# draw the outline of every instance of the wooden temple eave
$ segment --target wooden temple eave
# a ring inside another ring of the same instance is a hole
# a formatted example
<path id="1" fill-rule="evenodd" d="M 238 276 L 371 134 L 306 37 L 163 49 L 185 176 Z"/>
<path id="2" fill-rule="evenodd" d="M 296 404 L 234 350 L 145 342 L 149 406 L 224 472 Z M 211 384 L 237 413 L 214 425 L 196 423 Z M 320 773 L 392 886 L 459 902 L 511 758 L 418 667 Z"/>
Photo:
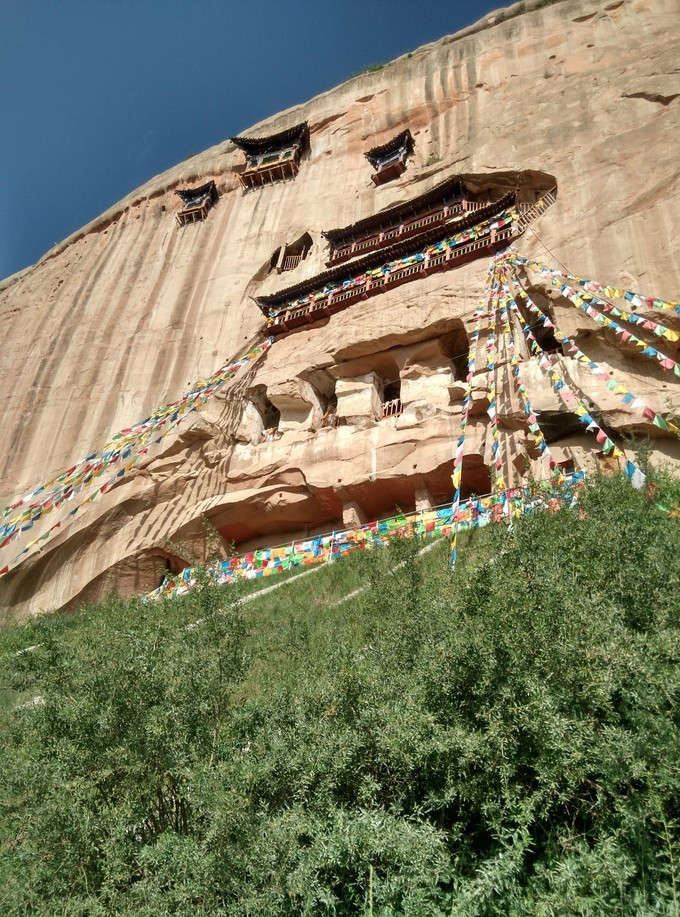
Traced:
<path id="1" fill-rule="evenodd" d="M 246 154 L 246 167 L 239 177 L 241 186 L 246 190 L 295 178 L 298 174 L 300 160 L 309 143 L 309 132 L 307 121 L 278 133 L 259 138 L 241 137 L 231 137 L 232 142 Z"/>
<path id="2" fill-rule="evenodd" d="M 376 171 L 371 177 L 374 185 L 380 185 L 400 176 L 406 169 L 406 161 L 413 152 L 414 142 L 411 132 L 407 129 L 386 143 L 376 147 L 364 154 Z"/>
<path id="3" fill-rule="evenodd" d="M 478 202 L 465 199 L 461 199 L 444 204 L 438 208 L 425 210 L 412 219 L 391 227 L 378 233 L 360 238 L 341 248 L 333 248 L 330 260 L 325 263 L 327 267 L 345 262 L 362 254 L 384 248 L 401 239 L 411 238 L 435 226 L 443 226 L 458 218 L 480 211 L 489 206 L 487 202 Z"/>
<path id="4" fill-rule="evenodd" d="M 397 203 L 344 227 L 323 231 L 322 235 L 336 248 L 384 230 L 392 228 L 423 213 L 425 209 L 432 208 L 463 197 L 465 190 L 464 182 L 458 174 L 437 184 L 429 190 L 413 198 Z"/>
<path id="5" fill-rule="evenodd" d="M 511 171 L 507 172 L 454 174 L 417 196 L 397 203 L 371 214 L 343 227 L 326 230 L 321 233 L 330 244 L 332 255 L 327 266 L 347 259 L 346 251 L 355 243 L 361 243 L 382 233 L 386 235 L 392 230 L 444 207 L 464 200 L 477 205 L 481 204 L 480 196 L 497 200 L 514 189 L 518 193 L 518 203 L 529 190 L 546 192 L 555 186 L 554 177 L 538 172 L 531 179 L 531 173 Z M 368 250 L 362 246 L 355 247 L 361 252 Z M 540 181 L 536 187 L 537 177 Z"/>
<path id="6" fill-rule="evenodd" d="M 386 278 L 377 282 L 368 283 L 360 289 L 343 292 L 326 297 L 319 303 L 315 303 L 295 309 L 285 310 L 267 323 L 263 330 L 264 335 L 277 337 L 308 324 L 312 324 L 343 310 L 357 302 L 394 288 L 412 280 L 450 269 L 481 257 L 488 257 L 510 244 L 518 235 L 510 230 L 501 230 L 494 239 L 475 240 L 443 255 L 437 255 L 428 262 L 421 262 L 392 273 Z"/>
<path id="7" fill-rule="evenodd" d="M 465 196 L 465 189 L 459 179 L 446 181 L 420 197 L 365 219 L 342 230 L 327 231 L 322 234 L 331 242 L 331 255 L 325 266 L 329 268 L 364 254 L 381 249 L 397 241 L 414 236 L 437 225 L 443 225 L 458 217 L 463 217 L 490 206 L 489 202 L 476 201 Z M 499 196 L 498 201 L 504 200 L 505 196 Z"/>
<path id="8" fill-rule="evenodd" d="M 374 167 L 378 168 L 380 162 L 403 148 L 407 157 L 413 152 L 414 140 L 408 128 L 385 143 L 375 147 L 368 151 L 365 156 Z"/>
<path id="9" fill-rule="evenodd" d="M 309 142 L 309 131 L 307 122 L 303 122 L 277 133 L 260 138 L 237 136 L 230 138 L 233 143 L 247 155 L 259 155 L 277 150 L 289 148 L 297 144 L 304 151 Z"/>
<path id="10" fill-rule="evenodd" d="M 184 208 L 175 215 L 178 225 L 182 226 L 204 220 L 210 210 L 219 198 L 214 180 L 194 189 L 178 189 L 174 192 L 184 201 Z"/>

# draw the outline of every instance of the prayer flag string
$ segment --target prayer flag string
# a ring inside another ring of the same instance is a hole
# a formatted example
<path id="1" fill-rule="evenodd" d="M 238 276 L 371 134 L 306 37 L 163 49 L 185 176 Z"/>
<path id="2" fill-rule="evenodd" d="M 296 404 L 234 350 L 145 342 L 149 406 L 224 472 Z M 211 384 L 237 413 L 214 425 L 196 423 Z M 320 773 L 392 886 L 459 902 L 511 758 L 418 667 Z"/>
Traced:
<path id="1" fill-rule="evenodd" d="M 497 384 L 498 341 L 497 328 L 497 322 L 500 290 L 498 276 L 494 271 L 489 316 L 489 329 L 486 350 L 487 366 L 488 402 L 487 413 L 490 422 L 489 427 L 491 438 L 491 449 L 494 468 L 493 491 L 500 492 L 505 490 L 505 482 L 503 472 L 503 462 L 498 423 Z"/>
<path id="2" fill-rule="evenodd" d="M 109 465 L 128 458 L 133 447 L 140 447 L 151 441 L 157 431 L 169 423 L 173 424 L 197 406 L 203 405 L 214 392 L 237 373 L 241 366 L 260 356 L 271 346 L 271 338 L 248 350 L 243 357 L 224 366 L 207 380 L 196 383 L 192 389 L 180 399 L 154 411 L 149 417 L 114 435 L 100 453 L 94 452 L 53 478 L 37 486 L 24 496 L 5 508 L 0 517 L 5 517 L 29 502 L 27 509 L 12 518 L 0 527 L 0 538 L 6 537 L 8 527 L 29 521 L 34 515 L 35 511 L 48 505 L 53 506 L 70 497 L 74 489 L 81 483 L 89 484 L 92 478 L 101 476 Z"/>
<path id="3" fill-rule="evenodd" d="M 451 536 L 454 529 L 463 530 L 486 526 L 505 519 L 515 517 L 542 509 L 553 511 L 563 506 L 573 506 L 584 483 L 585 473 L 576 471 L 559 486 L 546 482 L 509 489 L 501 493 L 472 498 L 460 503 L 456 509 L 450 505 L 425 511 L 399 515 L 388 519 L 372 522 L 357 528 L 320 535 L 301 541 L 258 550 L 232 557 L 207 567 L 203 577 L 195 567 L 167 576 L 162 585 L 146 597 L 151 600 L 180 596 L 199 586 L 205 578 L 218 585 L 232 584 L 240 580 L 251 580 L 335 560 L 357 550 L 368 550 L 388 546 L 393 540 L 411 537 L 425 539 Z"/>
<path id="4" fill-rule="evenodd" d="M 565 404 L 568 409 L 577 416 L 588 432 L 594 433 L 598 442 L 601 446 L 604 454 L 619 458 L 623 457 L 623 453 L 615 444 L 590 413 L 587 405 L 579 398 L 575 394 L 569 385 L 565 381 L 562 375 L 550 361 L 539 345 L 528 324 L 524 321 L 514 295 L 511 294 L 509 302 L 512 311 L 520 324 L 523 333 L 531 352 L 537 359 L 538 364 L 544 374 L 548 377 L 554 390 Z"/>
<path id="5" fill-rule="evenodd" d="M 633 344 L 646 358 L 658 361 L 663 368 L 680 378 L 680 364 L 657 348 L 640 338 L 613 319 L 595 309 L 591 303 L 595 302 L 612 314 L 631 324 L 641 325 L 659 336 L 664 336 L 670 341 L 680 340 L 680 334 L 660 324 L 617 308 L 587 292 L 577 292 L 569 285 L 552 278 L 552 284 L 559 287 L 562 294 L 572 305 L 582 311 L 598 324 L 612 329 L 622 342 Z M 513 263 L 517 265 L 528 265 L 527 260 L 513 256 Z"/>
<path id="6" fill-rule="evenodd" d="M 582 351 L 573 339 L 567 336 L 557 327 L 546 313 L 538 307 L 522 287 L 518 280 L 508 272 L 509 280 L 521 293 L 528 310 L 538 317 L 540 323 L 553 331 L 556 337 L 574 358 L 580 363 L 587 367 L 595 378 L 604 383 L 609 391 L 620 397 L 625 405 L 634 410 L 639 410 L 645 419 L 649 420 L 660 429 L 680 436 L 680 429 L 671 420 L 667 420 L 621 383 L 610 373 L 605 370 Z"/>
<path id="7" fill-rule="evenodd" d="M 116 434 L 104 448 L 101 454 L 93 453 L 55 478 L 42 485 L 4 511 L 3 515 L 19 507 L 32 497 L 41 496 L 25 510 L 0 527 L 0 549 L 7 547 L 53 511 L 80 494 L 83 489 L 96 484 L 98 479 L 112 466 L 116 469 L 103 484 L 96 486 L 91 494 L 29 543 L 0 571 L 0 576 L 7 574 L 36 546 L 41 546 L 59 530 L 68 524 L 78 511 L 108 491 L 121 478 L 128 473 L 150 448 L 157 445 L 180 425 L 187 416 L 206 403 L 211 396 L 243 366 L 265 353 L 272 344 L 270 338 L 249 350 L 245 355 L 221 368 L 206 381 L 199 383 L 179 401 L 159 409 L 143 421 Z"/>
<path id="8" fill-rule="evenodd" d="M 484 290 L 484 294 L 473 317 L 475 322 L 471 336 L 468 354 L 468 367 L 466 379 L 466 391 L 463 403 L 459 434 L 454 455 L 454 459 L 452 479 L 454 494 L 452 506 L 453 520 L 450 560 L 450 567 L 454 569 L 457 558 L 457 538 L 458 534 L 457 513 L 460 502 L 463 464 L 466 432 L 469 421 L 472 405 L 472 383 L 476 370 L 476 358 L 483 319 L 489 312 L 494 266 L 493 261 L 488 270 Z"/>
<path id="9" fill-rule="evenodd" d="M 525 258 L 511 249 L 510 253 L 517 262 L 544 273 L 561 276 L 577 284 L 592 293 L 599 293 L 607 298 L 624 299 L 637 308 L 643 308 L 670 311 L 680 315 L 680 303 L 676 301 L 668 301 L 658 298 L 649 297 L 644 294 L 637 293 L 589 279 L 579 277 L 549 266 L 538 260 Z"/>
<path id="10" fill-rule="evenodd" d="M 562 470 L 555 460 L 539 424 L 537 416 L 532 407 L 522 375 L 520 361 L 517 352 L 513 322 L 508 312 L 508 301 L 510 294 L 508 284 L 504 281 L 502 286 L 501 301 L 501 322 L 503 331 L 507 338 L 510 361 L 510 369 L 513 383 L 526 417 L 529 435 L 540 455 L 541 461 L 548 464 L 548 476 L 555 475 L 558 482 L 565 478 Z"/>

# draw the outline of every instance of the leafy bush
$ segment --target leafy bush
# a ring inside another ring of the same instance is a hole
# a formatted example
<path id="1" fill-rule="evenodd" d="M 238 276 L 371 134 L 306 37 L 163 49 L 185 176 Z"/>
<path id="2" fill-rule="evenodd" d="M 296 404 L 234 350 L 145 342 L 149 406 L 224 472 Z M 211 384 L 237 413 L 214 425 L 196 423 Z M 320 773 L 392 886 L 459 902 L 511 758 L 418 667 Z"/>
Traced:
<path id="1" fill-rule="evenodd" d="M 587 486 L 579 510 L 537 514 L 475 535 L 455 576 L 449 574 L 443 549 L 420 558 L 418 541 L 397 542 L 390 550 L 365 552 L 250 605 L 239 605 L 237 592 L 206 587 L 187 599 L 154 606 L 114 600 L 69 622 L 56 618 L 18 629 L 5 645 L 43 644 L 30 654 L 4 654 L 13 689 L 42 696 L 44 703 L 13 709 L 3 728 L 0 906 L 5 914 L 399 914 L 430 915 L 669 914 L 678 913 L 679 721 L 678 522 L 655 505 L 679 499 L 678 482 L 661 478 L 649 495 L 633 490 L 624 479 L 604 478 Z M 324 610 L 348 575 L 358 576 L 369 588 L 353 602 Z"/>
<path id="2" fill-rule="evenodd" d="M 371 73 L 377 72 L 381 70 L 386 66 L 388 62 L 383 61 L 379 61 L 368 65 L 354 72 L 350 77 L 351 78 Z"/>

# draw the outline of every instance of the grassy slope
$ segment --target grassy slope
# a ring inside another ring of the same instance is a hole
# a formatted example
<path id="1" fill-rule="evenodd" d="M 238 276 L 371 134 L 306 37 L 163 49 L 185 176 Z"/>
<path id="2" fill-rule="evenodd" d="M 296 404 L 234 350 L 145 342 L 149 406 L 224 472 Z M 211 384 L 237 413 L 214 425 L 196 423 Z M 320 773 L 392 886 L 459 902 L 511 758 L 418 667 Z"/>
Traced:
<path id="1" fill-rule="evenodd" d="M 0 657 L 8 675 L 7 704 L 41 693 L 48 702 L 38 709 L 5 710 L 0 869 L 0 902 L 4 913 L 183 913 L 274 914 L 371 912 L 426 914 L 677 913 L 680 795 L 678 710 L 678 525 L 623 481 L 593 484 L 582 503 L 588 518 L 579 522 L 568 512 L 525 519 L 508 536 L 502 528 L 472 533 L 454 579 L 448 574 L 446 543 L 415 559 L 421 544 L 399 543 L 394 550 L 355 555 L 240 607 L 241 590 L 231 586 L 156 605 L 117 601 L 0 632 Z M 333 604 L 361 584 L 369 587 L 353 601 Z M 37 642 L 41 649 L 17 658 L 14 651 Z M 676 482 L 662 482 L 678 499 Z"/>
<path id="2" fill-rule="evenodd" d="M 335 562 L 318 567 L 303 567 L 293 572 L 241 583 L 218 590 L 221 603 L 227 606 L 286 582 L 284 586 L 243 605 L 243 618 L 248 631 L 253 659 L 261 659 L 261 665 L 267 669 L 276 656 L 284 666 L 288 634 L 303 626 L 311 636 L 326 634 L 329 628 L 341 631 L 344 639 L 355 629 L 355 617 L 361 614 L 365 596 L 337 605 L 366 582 L 362 564 L 349 556 Z M 141 614 L 149 621 L 157 620 L 180 629 L 201 619 L 201 606 L 195 595 L 146 605 L 136 600 L 122 602 L 114 596 L 104 603 L 86 604 L 76 612 L 51 616 L 27 623 L 13 624 L 0 628 L 0 656 L 8 657 L 40 642 L 45 628 L 66 647 L 97 640 L 104 621 L 135 619 Z M 428 576 L 445 576 L 449 550 L 448 541 L 442 540 L 420 556 L 418 562 Z M 0 686 L 0 710 L 8 710 L 35 695 L 29 688 L 17 693 L 5 680 Z M 482 556 L 477 546 L 485 539 L 481 531 L 470 534 L 463 533 L 459 539 L 462 546 L 470 545 L 473 549 L 462 563 L 469 563 Z M 297 583 L 293 582 L 299 575 L 311 569 L 315 571 Z M 419 549 L 430 543 L 426 540 Z"/>

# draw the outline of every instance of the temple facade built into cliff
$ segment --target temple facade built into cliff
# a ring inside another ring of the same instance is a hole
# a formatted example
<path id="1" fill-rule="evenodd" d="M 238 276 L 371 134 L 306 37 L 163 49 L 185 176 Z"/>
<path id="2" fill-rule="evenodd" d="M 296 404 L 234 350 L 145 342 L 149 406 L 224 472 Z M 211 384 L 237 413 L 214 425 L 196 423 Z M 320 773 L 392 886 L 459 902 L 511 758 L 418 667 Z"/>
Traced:
<path id="1" fill-rule="evenodd" d="M 168 574 L 207 557 L 206 520 L 219 534 L 223 556 L 309 538 L 393 515 L 431 509 L 549 474 L 634 465 L 635 438 L 650 438 L 655 462 L 680 462 L 677 421 L 680 411 L 680 256 L 675 243 L 680 176 L 675 163 L 680 129 L 680 95 L 675 91 L 679 38 L 675 0 L 564 0 L 550 4 L 528 0 L 269 119 L 158 176 L 22 272 L 0 284 L 4 344 L 0 380 L 11 396 L 1 407 L 0 497 L 7 510 L 0 533 L 0 606 L 10 617 L 75 606 L 116 589 L 126 594 L 152 591 Z"/>

